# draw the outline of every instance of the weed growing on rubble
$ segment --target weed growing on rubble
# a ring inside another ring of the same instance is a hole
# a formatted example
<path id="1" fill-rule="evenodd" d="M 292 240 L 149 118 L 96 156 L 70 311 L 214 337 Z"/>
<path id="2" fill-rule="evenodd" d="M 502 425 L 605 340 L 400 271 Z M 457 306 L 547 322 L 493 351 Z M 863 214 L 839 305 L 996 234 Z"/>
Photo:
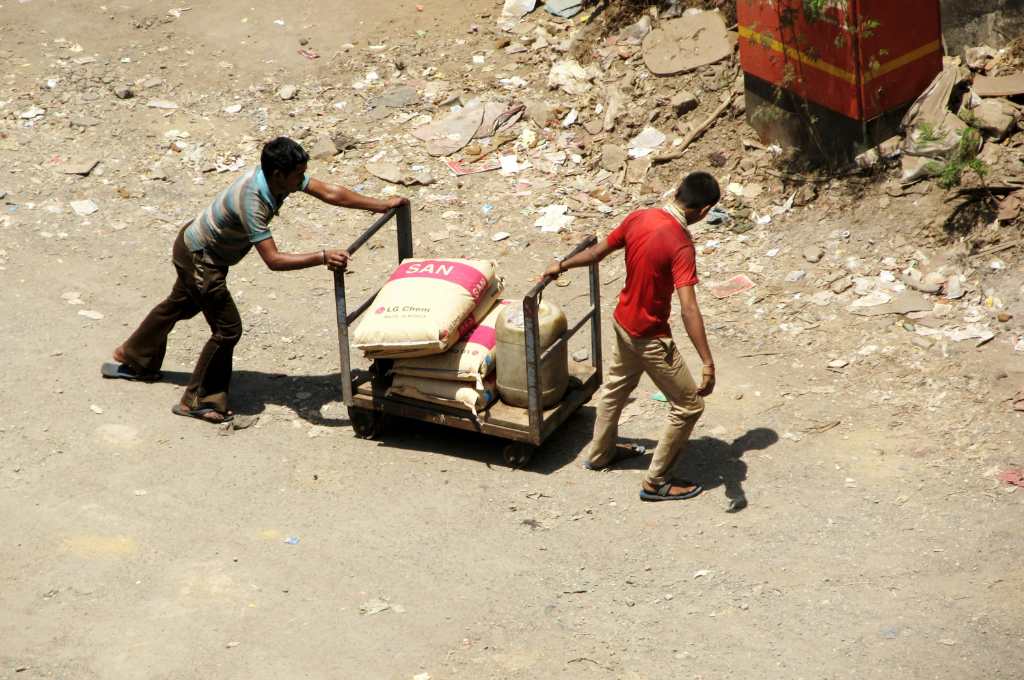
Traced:
<path id="1" fill-rule="evenodd" d="M 946 190 L 960 185 L 964 173 L 969 170 L 977 174 L 983 181 L 988 173 L 988 166 L 977 156 L 981 141 L 980 135 L 975 129 L 967 128 L 960 135 L 960 139 L 954 152 L 944 164 L 936 162 L 929 166 L 929 170 L 938 176 L 938 183 Z"/>

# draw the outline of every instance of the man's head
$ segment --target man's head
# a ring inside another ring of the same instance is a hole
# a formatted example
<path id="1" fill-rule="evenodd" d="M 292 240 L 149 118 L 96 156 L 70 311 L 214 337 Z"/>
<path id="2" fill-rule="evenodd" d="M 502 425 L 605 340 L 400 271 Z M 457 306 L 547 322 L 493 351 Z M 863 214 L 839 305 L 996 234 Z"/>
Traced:
<path id="1" fill-rule="evenodd" d="M 278 137 L 264 144 L 261 155 L 261 167 L 272 192 L 279 195 L 300 190 L 307 167 L 309 156 L 302 146 L 290 138 Z"/>
<path id="2" fill-rule="evenodd" d="M 692 224 L 700 221 L 705 218 L 710 209 L 720 200 L 721 194 L 719 184 L 713 176 L 706 172 L 694 172 L 687 176 L 680 185 L 675 194 L 675 200 L 683 209 L 688 223 Z"/>

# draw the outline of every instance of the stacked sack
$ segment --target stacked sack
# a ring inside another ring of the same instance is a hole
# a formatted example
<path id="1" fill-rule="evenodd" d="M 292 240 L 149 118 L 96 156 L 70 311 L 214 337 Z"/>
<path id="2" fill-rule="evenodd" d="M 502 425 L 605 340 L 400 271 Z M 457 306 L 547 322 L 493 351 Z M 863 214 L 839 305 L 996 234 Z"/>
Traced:
<path id="1" fill-rule="evenodd" d="M 393 370 L 394 376 L 390 394 L 469 410 L 475 415 L 498 399 L 493 374 L 494 362 L 495 324 L 502 305 L 496 303 L 505 286 L 493 261 L 453 259 L 408 259 L 401 264 L 378 294 L 373 306 L 354 333 L 352 344 L 373 359 L 395 359 Z"/>

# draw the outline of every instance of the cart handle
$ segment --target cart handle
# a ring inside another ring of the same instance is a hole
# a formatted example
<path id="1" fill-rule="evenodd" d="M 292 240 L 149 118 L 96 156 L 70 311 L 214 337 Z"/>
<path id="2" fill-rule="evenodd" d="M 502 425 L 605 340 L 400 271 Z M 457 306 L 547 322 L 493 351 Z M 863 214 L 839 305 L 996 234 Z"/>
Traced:
<path id="1" fill-rule="evenodd" d="M 545 288 L 557 279 L 549 275 L 545 275 L 525 297 L 532 301 L 538 299 Z M 580 253 L 596 244 L 598 240 L 596 236 L 592 235 L 588 235 L 564 258 L 567 259 Z"/>
<path id="2" fill-rule="evenodd" d="M 360 248 L 372 237 L 393 217 L 398 213 L 399 207 L 392 207 L 385 212 L 364 232 L 346 249 L 349 255 L 354 255 L 356 251 Z"/>

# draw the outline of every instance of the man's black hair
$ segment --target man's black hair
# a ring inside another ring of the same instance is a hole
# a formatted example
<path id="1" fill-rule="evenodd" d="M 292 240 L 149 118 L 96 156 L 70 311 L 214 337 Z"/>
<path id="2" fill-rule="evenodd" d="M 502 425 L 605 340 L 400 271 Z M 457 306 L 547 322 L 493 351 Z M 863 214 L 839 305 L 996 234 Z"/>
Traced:
<path id="1" fill-rule="evenodd" d="M 308 154 L 300 144 L 287 137 L 278 137 L 264 144 L 261 155 L 261 165 L 264 175 L 269 177 L 275 171 L 279 171 L 284 174 L 290 173 L 297 167 L 308 162 L 309 158 Z"/>
<path id="2" fill-rule="evenodd" d="M 676 192 L 675 197 L 677 201 L 687 208 L 698 210 L 715 205 L 721 199 L 721 191 L 717 180 L 707 172 L 694 172 L 685 177 Z"/>

